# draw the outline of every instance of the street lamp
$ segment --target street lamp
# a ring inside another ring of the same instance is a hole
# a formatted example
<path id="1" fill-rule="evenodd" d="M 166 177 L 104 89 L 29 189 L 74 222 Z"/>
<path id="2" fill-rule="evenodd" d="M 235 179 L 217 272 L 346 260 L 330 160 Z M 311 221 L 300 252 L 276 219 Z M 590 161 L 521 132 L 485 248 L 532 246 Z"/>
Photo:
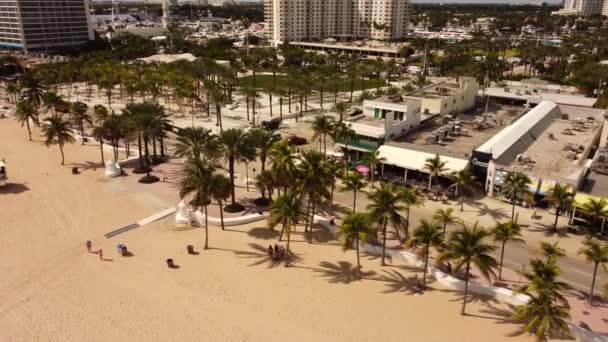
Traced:
<path id="1" fill-rule="evenodd" d="M 245 178 L 246 188 L 247 192 L 249 192 L 249 178 L 248 174 L 249 170 L 248 165 L 250 164 L 246 163 L 246 180 Z"/>

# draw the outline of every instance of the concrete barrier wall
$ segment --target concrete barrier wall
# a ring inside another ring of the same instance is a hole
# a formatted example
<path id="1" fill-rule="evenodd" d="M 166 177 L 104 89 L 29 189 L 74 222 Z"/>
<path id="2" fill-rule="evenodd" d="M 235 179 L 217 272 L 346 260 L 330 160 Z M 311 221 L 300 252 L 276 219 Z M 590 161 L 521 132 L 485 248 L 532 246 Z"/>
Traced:
<path id="1" fill-rule="evenodd" d="M 484 285 L 470 280 L 469 285 L 469 290 L 474 293 L 495 298 L 500 301 L 508 303 L 512 305 L 520 305 L 525 304 L 529 301 L 529 297 L 525 295 L 516 293 L 512 290 Z M 445 287 L 456 290 L 464 291 L 465 282 L 442 271 L 436 267 L 430 266 L 428 272 L 434 278 Z M 393 249 L 386 249 L 386 255 L 394 259 L 399 259 L 420 268 L 424 268 L 424 261 L 416 255 L 407 251 L 401 251 Z M 337 225 L 331 225 L 329 220 L 315 215 L 314 222 L 321 225 L 333 233 L 337 231 Z M 382 247 L 369 244 L 363 244 L 363 251 L 374 254 L 382 254 Z"/>
<path id="2" fill-rule="evenodd" d="M 257 213 L 253 214 L 245 215 L 238 217 L 232 217 L 224 218 L 224 226 L 236 226 L 256 222 L 266 220 L 270 217 L 269 213 L 264 213 L 261 215 Z M 203 211 L 197 210 L 194 214 L 194 218 L 200 226 L 204 226 L 205 221 L 205 217 Z M 221 226 L 221 221 L 219 217 L 208 216 L 208 224 L 217 226 Z"/>

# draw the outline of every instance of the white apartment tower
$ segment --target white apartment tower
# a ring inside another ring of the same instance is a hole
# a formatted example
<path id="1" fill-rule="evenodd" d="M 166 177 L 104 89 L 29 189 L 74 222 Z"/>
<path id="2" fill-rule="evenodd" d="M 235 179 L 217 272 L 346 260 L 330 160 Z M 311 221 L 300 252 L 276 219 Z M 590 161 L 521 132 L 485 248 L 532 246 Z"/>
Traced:
<path id="1" fill-rule="evenodd" d="M 74 46 L 85 43 L 95 38 L 90 22 L 88 0 L 1 0 L 0 5 L 0 49 L 15 49 L 25 51 L 49 52 L 64 47 Z"/>
<path id="2" fill-rule="evenodd" d="M 566 0 L 564 4 L 564 8 L 561 12 L 583 16 L 604 15 L 608 15 L 608 0 Z"/>
<path id="3" fill-rule="evenodd" d="M 404 37 L 407 31 L 409 6 L 408 0 L 264 0 L 266 21 L 268 25 L 268 34 L 275 45 L 287 41 L 301 41 L 334 38 L 342 40 L 355 39 L 370 39 L 385 40 L 398 39 Z"/>

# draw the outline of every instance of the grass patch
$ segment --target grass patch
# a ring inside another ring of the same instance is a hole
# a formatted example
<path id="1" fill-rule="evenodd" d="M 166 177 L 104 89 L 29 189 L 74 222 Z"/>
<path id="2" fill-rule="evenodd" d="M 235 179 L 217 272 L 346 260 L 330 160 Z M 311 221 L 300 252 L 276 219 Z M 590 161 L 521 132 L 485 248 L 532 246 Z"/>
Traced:
<path id="1" fill-rule="evenodd" d="M 379 83 L 377 79 L 365 79 L 362 86 L 361 79 L 358 78 L 354 80 L 354 90 L 356 91 L 364 89 L 375 89 L 379 85 L 381 87 L 386 86 L 386 80 L 381 78 Z M 256 88 L 262 90 L 266 90 L 273 87 L 273 75 L 256 75 Z M 289 77 L 285 75 L 276 75 L 276 82 L 277 88 L 287 90 Z M 350 92 L 350 80 L 346 79 L 341 79 L 338 83 L 338 92 Z M 253 75 L 248 75 L 240 78 L 240 84 L 244 87 L 253 87 Z M 324 84 L 324 92 L 333 92 L 334 86 L 334 82 L 330 80 Z"/>

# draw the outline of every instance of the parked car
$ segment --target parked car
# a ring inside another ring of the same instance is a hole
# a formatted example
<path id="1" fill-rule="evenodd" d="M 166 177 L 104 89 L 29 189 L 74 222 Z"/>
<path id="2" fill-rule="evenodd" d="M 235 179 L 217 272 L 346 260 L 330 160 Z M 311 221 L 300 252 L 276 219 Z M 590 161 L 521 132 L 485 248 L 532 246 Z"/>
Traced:
<path id="1" fill-rule="evenodd" d="M 294 135 L 288 138 L 288 142 L 292 145 L 299 146 L 308 144 L 308 142 L 306 138 L 300 137 Z"/>
<path id="2" fill-rule="evenodd" d="M 262 127 L 263 127 L 268 130 L 274 130 L 278 129 L 281 123 L 282 122 L 280 118 L 274 118 L 268 121 L 262 121 Z"/>

